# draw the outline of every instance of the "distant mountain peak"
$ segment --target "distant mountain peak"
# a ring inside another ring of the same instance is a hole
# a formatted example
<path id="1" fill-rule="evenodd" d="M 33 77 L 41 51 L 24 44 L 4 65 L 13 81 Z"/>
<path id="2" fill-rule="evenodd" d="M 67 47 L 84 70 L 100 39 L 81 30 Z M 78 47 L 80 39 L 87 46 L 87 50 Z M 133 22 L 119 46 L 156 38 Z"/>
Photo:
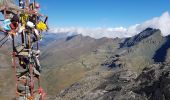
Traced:
<path id="1" fill-rule="evenodd" d="M 159 29 L 147 28 L 145 30 L 134 36 L 129 38 L 126 38 L 123 43 L 120 44 L 120 48 L 125 47 L 129 47 L 133 46 L 137 43 L 138 43 L 143 40 L 149 37 L 158 32 L 159 33 L 160 33 L 160 34 L 157 35 L 160 35 L 161 37 L 161 32 Z"/>

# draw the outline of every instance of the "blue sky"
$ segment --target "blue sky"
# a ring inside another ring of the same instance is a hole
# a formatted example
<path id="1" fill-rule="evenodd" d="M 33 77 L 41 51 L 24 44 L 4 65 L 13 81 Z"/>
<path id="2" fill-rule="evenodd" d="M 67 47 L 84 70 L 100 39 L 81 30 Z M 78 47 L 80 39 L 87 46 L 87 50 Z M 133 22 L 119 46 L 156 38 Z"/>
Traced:
<path id="1" fill-rule="evenodd" d="M 37 0 L 41 5 L 41 12 L 47 14 L 49 17 L 49 25 L 51 26 L 64 27 L 68 27 L 72 26 L 77 27 L 118 27 L 120 26 L 127 27 L 135 24 L 144 22 L 144 21 L 160 15 L 166 11 L 170 11 L 170 0 Z"/>

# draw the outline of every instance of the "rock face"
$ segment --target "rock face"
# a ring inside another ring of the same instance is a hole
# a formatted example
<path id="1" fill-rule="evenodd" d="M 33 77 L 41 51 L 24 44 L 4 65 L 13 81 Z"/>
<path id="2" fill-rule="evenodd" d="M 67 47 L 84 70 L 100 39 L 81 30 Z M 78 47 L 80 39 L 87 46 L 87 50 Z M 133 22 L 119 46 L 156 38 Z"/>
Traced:
<path id="1" fill-rule="evenodd" d="M 149 100 L 170 100 L 170 95 L 169 97 L 170 89 L 170 65 L 168 64 L 156 64 L 152 65 L 148 67 L 146 67 L 136 80 L 133 82 L 137 84 L 133 86 L 132 90 L 133 92 L 146 98 Z"/>
<path id="2" fill-rule="evenodd" d="M 170 69 L 170 65 L 168 64 L 153 64 L 153 65 L 146 67 L 142 72 L 137 78 L 130 82 L 123 88 L 119 91 L 120 93 L 114 97 L 112 97 L 112 99 L 117 100 L 170 100 L 170 95 L 169 97 L 170 89 L 170 74 L 169 76 Z"/>
<path id="3" fill-rule="evenodd" d="M 105 79 L 102 78 L 107 76 L 105 76 L 101 77 L 103 75 L 99 75 L 100 77 L 96 76 L 92 76 L 87 78 L 87 79 L 74 84 L 69 88 L 65 90 L 58 95 L 57 96 L 56 100 L 170 100 L 170 64 L 154 64 L 145 68 L 142 72 L 137 78 L 134 72 L 118 69 L 104 71 L 106 72 L 110 72 L 110 77 Z"/>

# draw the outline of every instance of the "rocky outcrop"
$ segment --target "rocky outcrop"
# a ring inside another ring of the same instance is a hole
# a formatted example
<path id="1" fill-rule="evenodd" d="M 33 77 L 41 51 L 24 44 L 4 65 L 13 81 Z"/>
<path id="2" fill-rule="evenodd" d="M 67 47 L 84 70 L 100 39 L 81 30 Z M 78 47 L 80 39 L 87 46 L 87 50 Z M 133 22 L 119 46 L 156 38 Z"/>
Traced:
<path id="1" fill-rule="evenodd" d="M 118 76 L 114 74 L 113 77 L 109 80 L 112 80 L 106 84 L 106 83 L 101 85 L 103 85 L 102 88 L 98 88 L 94 93 L 98 93 L 98 91 L 104 91 L 104 94 L 100 93 L 100 97 L 98 94 L 95 98 L 92 99 L 91 96 L 93 93 L 93 92 L 88 94 L 82 98 L 85 100 L 170 100 L 170 64 L 153 64 L 153 65 L 146 67 L 138 77 L 136 78 L 128 76 L 128 78 L 130 78 L 133 80 L 129 81 L 125 81 L 121 79 L 121 74 L 122 76 L 124 72 L 120 71 Z M 117 81 L 112 81 L 114 80 L 112 78 L 114 78 L 117 77 Z M 124 79 L 126 79 L 125 77 Z"/>
<path id="2" fill-rule="evenodd" d="M 132 86 L 131 90 L 135 93 L 141 96 L 146 98 L 148 100 L 170 100 L 170 95 L 169 97 L 170 91 L 170 64 L 155 64 L 153 65 L 152 65 L 148 67 L 147 66 L 135 81 L 134 80 L 135 85 L 133 86 Z"/>
<path id="3" fill-rule="evenodd" d="M 92 75 L 85 79 L 80 82 L 74 84 L 69 88 L 63 91 L 58 95 L 57 96 L 56 100 L 170 100 L 170 64 L 163 64 L 159 63 L 161 64 L 155 64 L 145 67 L 141 74 L 138 76 L 133 72 L 132 71 L 118 68 L 116 68 L 112 70 L 105 69 L 105 73 L 111 72 L 110 73 L 110 75 L 102 76 L 105 74 L 104 73 L 100 74 Z"/>
<path id="4" fill-rule="evenodd" d="M 105 66 L 110 68 L 119 67 L 123 67 L 126 65 L 123 63 L 123 59 L 122 61 L 120 55 L 116 54 L 118 55 L 115 55 L 108 58 L 110 59 L 107 59 L 103 64 L 102 62 L 101 66 Z"/>

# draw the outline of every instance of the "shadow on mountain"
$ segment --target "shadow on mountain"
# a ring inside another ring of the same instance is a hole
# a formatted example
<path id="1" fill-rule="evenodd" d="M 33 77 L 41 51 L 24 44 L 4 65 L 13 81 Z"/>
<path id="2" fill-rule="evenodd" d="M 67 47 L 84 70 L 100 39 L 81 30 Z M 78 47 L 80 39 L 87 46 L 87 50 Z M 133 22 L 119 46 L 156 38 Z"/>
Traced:
<path id="1" fill-rule="evenodd" d="M 156 52 L 153 58 L 154 61 L 157 62 L 165 62 L 167 53 L 170 46 L 170 36 L 167 36 L 166 40 L 167 38 L 167 40 Z"/>
<path id="2" fill-rule="evenodd" d="M 79 35 L 71 35 L 73 36 L 68 36 L 66 39 L 66 41 L 68 41 L 77 36 Z"/>

